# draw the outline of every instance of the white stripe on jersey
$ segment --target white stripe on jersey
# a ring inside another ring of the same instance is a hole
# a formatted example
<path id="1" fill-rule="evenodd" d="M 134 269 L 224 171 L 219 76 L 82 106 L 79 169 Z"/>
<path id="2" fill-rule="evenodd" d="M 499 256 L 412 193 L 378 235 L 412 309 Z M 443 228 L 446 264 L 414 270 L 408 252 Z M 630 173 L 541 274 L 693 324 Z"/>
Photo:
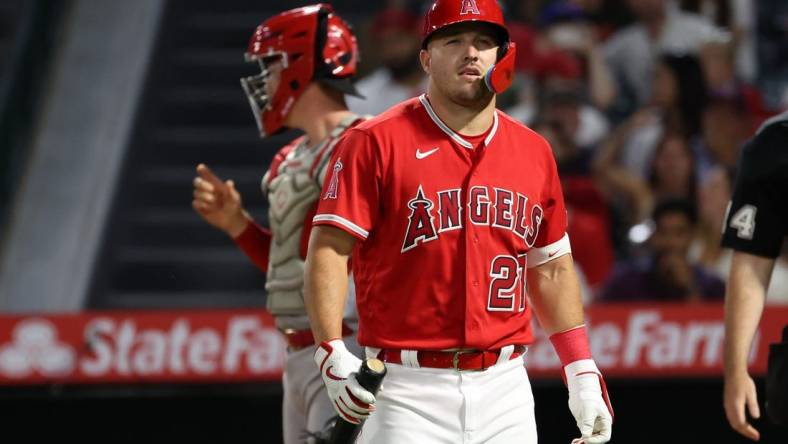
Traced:
<path id="1" fill-rule="evenodd" d="M 329 221 L 337 223 L 347 228 L 363 237 L 365 239 L 367 238 L 369 233 L 365 230 L 359 226 L 348 220 L 340 216 L 331 214 L 320 214 L 313 217 L 313 222 Z"/>

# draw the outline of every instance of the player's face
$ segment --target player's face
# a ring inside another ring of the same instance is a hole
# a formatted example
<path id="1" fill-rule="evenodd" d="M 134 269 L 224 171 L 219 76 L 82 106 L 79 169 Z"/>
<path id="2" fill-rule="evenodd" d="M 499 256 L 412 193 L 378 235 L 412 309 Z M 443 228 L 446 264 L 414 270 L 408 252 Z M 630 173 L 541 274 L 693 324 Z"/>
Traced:
<path id="1" fill-rule="evenodd" d="M 269 71 L 268 77 L 266 79 L 265 89 L 270 101 L 274 95 L 280 83 L 281 75 L 284 66 L 281 58 L 277 57 L 263 59 L 264 68 Z"/>
<path id="2" fill-rule="evenodd" d="M 449 28 L 431 39 L 426 50 L 421 51 L 420 58 L 425 71 L 430 75 L 434 90 L 459 105 L 468 107 L 485 106 L 494 95 L 484 86 L 484 74 L 496 63 L 498 45 L 493 31 L 486 26 L 469 23 L 463 23 Z"/>

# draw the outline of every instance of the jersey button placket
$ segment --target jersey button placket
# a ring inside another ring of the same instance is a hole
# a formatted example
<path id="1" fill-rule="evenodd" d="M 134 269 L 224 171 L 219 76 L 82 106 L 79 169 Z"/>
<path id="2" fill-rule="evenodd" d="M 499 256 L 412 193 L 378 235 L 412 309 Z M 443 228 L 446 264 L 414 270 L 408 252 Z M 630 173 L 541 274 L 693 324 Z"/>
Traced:
<path id="1" fill-rule="evenodd" d="M 468 285 L 466 289 L 466 304 L 465 321 L 466 341 L 474 341 L 478 339 L 479 329 L 479 323 L 476 318 L 481 295 L 481 291 L 480 278 L 479 274 L 483 270 L 477 270 L 476 262 L 480 253 L 480 242 L 479 235 L 476 231 L 478 227 L 471 222 L 470 215 L 471 208 L 466 205 L 465 220 L 465 240 L 466 246 L 465 269 Z M 479 167 L 479 162 L 477 161 L 471 165 L 471 177 L 464 192 L 466 203 L 470 203 L 470 190 L 475 186 L 478 175 Z"/>

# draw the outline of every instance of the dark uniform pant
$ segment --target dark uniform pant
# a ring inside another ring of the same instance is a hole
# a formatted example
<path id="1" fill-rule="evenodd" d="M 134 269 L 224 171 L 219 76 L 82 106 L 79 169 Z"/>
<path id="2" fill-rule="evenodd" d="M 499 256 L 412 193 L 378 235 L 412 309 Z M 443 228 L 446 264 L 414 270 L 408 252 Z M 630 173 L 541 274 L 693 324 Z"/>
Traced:
<path id="1" fill-rule="evenodd" d="M 768 370 L 766 382 L 766 411 L 770 420 L 776 424 L 788 425 L 788 325 L 783 329 L 782 343 L 771 344 L 769 353 L 768 364 Z"/>

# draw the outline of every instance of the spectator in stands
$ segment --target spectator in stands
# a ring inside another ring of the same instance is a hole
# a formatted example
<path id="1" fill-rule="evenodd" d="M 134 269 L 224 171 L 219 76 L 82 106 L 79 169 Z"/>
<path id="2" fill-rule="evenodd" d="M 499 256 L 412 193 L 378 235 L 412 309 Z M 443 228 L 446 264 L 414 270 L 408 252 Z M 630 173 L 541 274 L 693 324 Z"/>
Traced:
<path id="1" fill-rule="evenodd" d="M 542 89 L 540 109 L 540 119 L 553 124 L 559 125 L 565 133 L 570 138 L 573 145 L 579 150 L 578 155 L 583 158 L 586 164 L 583 168 L 585 175 L 589 173 L 590 161 L 597 146 L 608 132 L 610 128 L 609 124 L 605 116 L 592 106 L 584 101 L 582 92 L 576 84 L 566 83 L 564 84 L 547 85 Z"/>
<path id="2" fill-rule="evenodd" d="M 679 54 L 697 54 L 701 45 L 709 41 L 729 40 L 729 34 L 716 27 L 704 17 L 680 11 L 673 2 L 665 0 L 628 0 L 628 4 L 637 19 L 636 23 L 617 32 L 606 42 L 604 50 L 606 59 L 618 82 L 619 97 L 623 98 L 625 102 L 622 107 L 625 112 L 647 104 L 651 95 L 653 71 L 660 54 L 665 52 Z"/>
<path id="3" fill-rule="evenodd" d="M 733 44 L 724 42 L 710 42 L 702 46 L 700 53 L 700 59 L 709 95 L 713 97 L 737 97 L 741 113 L 749 115 L 749 128 L 748 135 L 754 133 L 766 119 L 775 114 L 776 110 L 770 109 L 765 102 L 763 94 L 759 88 L 736 71 L 735 60 L 736 54 Z"/>
<path id="4" fill-rule="evenodd" d="M 649 189 L 653 195 L 652 200 L 657 202 L 675 198 L 679 198 L 694 201 L 696 195 L 697 181 L 694 168 L 695 159 L 687 138 L 681 134 L 673 132 L 665 135 L 659 143 L 652 162 L 648 178 Z"/>
<path id="5" fill-rule="evenodd" d="M 724 285 L 721 280 L 707 272 L 703 268 L 689 260 L 688 251 L 696 228 L 697 216 L 693 203 L 684 199 L 672 199 L 658 203 L 653 214 L 654 230 L 649 240 L 650 253 L 645 260 L 622 265 L 616 270 L 604 289 L 599 299 L 604 302 L 645 300 L 656 301 L 675 301 L 696 302 L 712 300 L 722 300 L 724 296 Z"/>
<path id="6" fill-rule="evenodd" d="M 730 51 L 735 60 L 732 64 L 738 77 L 748 82 L 755 80 L 757 72 L 757 67 L 755 49 L 756 7 L 757 2 L 750 0 L 680 0 L 680 6 L 682 10 L 703 16 L 712 23 L 731 32 Z"/>
<path id="7" fill-rule="evenodd" d="M 532 124 L 531 128 L 545 138 L 549 143 L 556 161 L 559 172 L 563 178 L 568 175 L 575 176 L 589 176 L 589 156 L 577 146 L 571 135 L 576 128 L 577 120 L 572 118 L 563 120 L 555 117 L 552 113 L 544 112 L 541 119 Z M 571 104 L 561 105 L 571 107 Z"/>
<path id="8" fill-rule="evenodd" d="M 699 177 L 704 180 L 710 169 L 717 165 L 730 169 L 735 169 L 739 158 L 741 148 L 746 139 L 751 133 L 750 115 L 747 111 L 743 98 L 739 92 L 735 91 L 711 94 L 702 115 L 702 131 L 701 138 L 696 146 L 696 153 L 698 160 L 697 168 Z"/>
<path id="9" fill-rule="evenodd" d="M 692 143 L 701 130 L 701 118 L 706 98 L 703 74 L 697 59 L 693 56 L 665 54 L 661 57 L 656 69 L 653 82 L 651 103 L 632 115 L 624 125 L 609 138 L 607 150 L 615 151 L 614 158 L 626 169 L 633 173 L 647 178 L 655 148 L 667 131 L 683 133 Z"/>
<path id="10" fill-rule="evenodd" d="M 588 152 L 577 148 L 564 125 L 546 120 L 535 123 L 532 128 L 545 138 L 549 143 L 556 159 L 568 214 L 568 222 L 567 233 L 572 240 L 574 260 L 581 273 L 581 293 L 585 302 L 590 301 L 600 285 L 606 280 L 614 262 L 614 254 L 610 234 L 610 222 L 606 203 L 588 173 Z"/>
<path id="11" fill-rule="evenodd" d="M 605 60 L 602 48 L 598 43 L 599 39 L 598 32 L 587 13 L 579 6 L 569 2 L 560 1 L 551 3 L 542 11 L 542 20 L 543 34 L 546 38 L 544 44 L 566 52 L 575 57 L 584 68 L 583 82 L 590 105 L 602 110 L 608 109 L 616 98 L 616 85 L 611 72 Z"/>
<path id="12" fill-rule="evenodd" d="M 601 110 L 607 109 L 614 100 L 616 92 L 615 83 L 605 61 L 598 43 L 597 31 L 583 10 L 569 2 L 556 2 L 543 9 L 541 16 L 541 32 L 529 41 L 517 41 L 518 34 L 512 34 L 518 45 L 518 54 L 522 45 L 530 47 L 523 59 L 523 70 L 535 81 L 531 84 L 533 91 L 521 98 L 520 102 L 506 110 L 509 114 L 527 124 L 534 123 L 537 114 L 561 112 L 566 118 L 575 120 L 574 129 L 571 133 L 575 144 L 584 149 L 594 149 L 609 130 L 609 122 Z M 571 102 L 562 99 L 568 96 L 564 92 L 575 94 Z M 555 102 L 556 95 L 557 91 L 559 100 Z"/>
<path id="13" fill-rule="evenodd" d="M 377 14 L 372 20 L 370 27 L 370 35 L 374 52 L 382 66 L 356 83 L 356 87 L 365 98 L 348 97 L 347 103 L 350 110 L 361 115 L 375 115 L 402 101 L 420 94 L 426 90 L 426 78 L 419 61 L 418 55 L 421 48 L 420 19 L 410 11 L 400 8 L 388 8 Z"/>
<path id="14" fill-rule="evenodd" d="M 784 56 L 788 53 L 788 26 L 785 26 L 785 18 L 788 14 L 788 2 L 781 0 L 762 0 L 757 2 L 757 20 L 758 74 L 757 78 L 760 89 L 764 91 L 764 97 L 769 107 L 778 110 L 788 109 L 788 57 Z"/>
<path id="15" fill-rule="evenodd" d="M 603 146 L 593 165 L 594 175 L 600 188 L 607 197 L 610 203 L 619 207 L 626 223 L 635 224 L 643 221 L 651 215 L 655 202 L 671 198 L 681 198 L 694 201 L 697 181 L 695 171 L 695 156 L 688 139 L 679 132 L 673 131 L 664 135 L 658 144 L 647 175 L 644 177 L 623 166 L 615 160 L 621 141 L 632 128 L 644 124 L 643 120 L 651 117 L 645 114 L 637 114 L 615 132 L 608 143 Z"/>

